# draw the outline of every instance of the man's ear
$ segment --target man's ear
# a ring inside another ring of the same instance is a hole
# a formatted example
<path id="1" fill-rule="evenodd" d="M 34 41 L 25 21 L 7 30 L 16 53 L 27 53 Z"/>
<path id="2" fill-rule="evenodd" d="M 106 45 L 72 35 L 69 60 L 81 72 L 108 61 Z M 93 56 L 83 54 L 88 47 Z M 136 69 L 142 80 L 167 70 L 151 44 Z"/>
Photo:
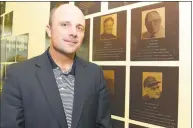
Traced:
<path id="1" fill-rule="evenodd" d="M 52 26 L 48 25 L 46 26 L 46 30 L 48 37 L 51 37 L 51 27 Z"/>

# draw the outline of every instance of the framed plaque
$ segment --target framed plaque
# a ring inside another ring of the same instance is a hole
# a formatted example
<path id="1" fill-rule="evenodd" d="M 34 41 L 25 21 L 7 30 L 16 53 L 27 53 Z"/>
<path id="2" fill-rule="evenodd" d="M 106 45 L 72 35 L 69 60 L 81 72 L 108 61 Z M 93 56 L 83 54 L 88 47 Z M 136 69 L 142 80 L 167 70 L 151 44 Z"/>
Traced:
<path id="1" fill-rule="evenodd" d="M 131 66 L 130 71 L 130 106 L 129 115 L 130 119 L 148 123 L 164 127 L 171 128 L 177 128 L 178 120 L 178 96 L 179 68 L 177 67 L 159 67 L 143 66 L 145 67 L 137 66 Z"/>
<path id="2" fill-rule="evenodd" d="M 122 61 L 126 60 L 126 16 L 126 11 L 123 11 L 119 12 L 102 16 L 94 18 L 93 39 L 93 61 Z"/>
<path id="3" fill-rule="evenodd" d="M 85 35 L 81 46 L 77 52 L 77 55 L 86 60 L 89 61 L 89 48 L 90 34 L 90 19 L 86 19 L 86 22 Z"/>
<path id="4" fill-rule="evenodd" d="M 26 34 L 18 35 L 16 38 L 16 62 L 18 62 L 22 61 L 27 60 L 28 56 L 28 47 L 29 35 L 27 32 Z"/>
<path id="5" fill-rule="evenodd" d="M 101 66 L 103 70 L 104 75 L 107 85 L 107 87 L 110 99 L 111 109 L 112 115 L 123 117 L 124 117 L 125 103 L 125 70 L 126 70 L 124 66 Z"/>
<path id="6" fill-rule="evenodd" d="M 96 13 L 101 11 L 101 2 L 95 2 L 90 1 L 86 2 L 75 2 L 75 5 L 80 8 L 82 12 L 83 12 L 85 16 L 91 14 Z"/>
<path id="7" fill-rule="evenodd" d="M 179 60 L 179 3 L 177 2 L 163 2 L 161 3 L 155 4 L 133 9 L 131 11 L 131 61 L 164 61 Z"/>
<path id="8" fill-rule="evenodd" d="M 130 1 L 109 1 L 108 4 L 108 9 L 111 9 L 123 6 L 133 4 L 137 2 L 132 1 L 128 2 Z"/>
<path id="9" fill-rule="evenodd" d="M 8 36 L 12 35 L 12 31 L 13 19 L 13 12 L 14 11 L 10 12 L 5 15 L 4 24 L 4 36 Z"/>
<path id="10" fill-rule="evenodd" d="M 0 14 L 1 16 L 4 12 L 5 13 L 6 2 L 4 1 L 0 1 Z"/>
<path id="11" fill-rule="evenodd" d="M 11 36 L 9 37 L 7 37 L 6 46 L 6 62 L 15 62 L 16 52 L 16 44 L 15 37 Z"/>
<path id="12" fill-rule="evenodd" d="M 124 124 L 126 124 L 122 121 L 117 120 L 113 119 L 112 119 L 112 125 L 113 127 L 111 128 L 124 128 Z"/>

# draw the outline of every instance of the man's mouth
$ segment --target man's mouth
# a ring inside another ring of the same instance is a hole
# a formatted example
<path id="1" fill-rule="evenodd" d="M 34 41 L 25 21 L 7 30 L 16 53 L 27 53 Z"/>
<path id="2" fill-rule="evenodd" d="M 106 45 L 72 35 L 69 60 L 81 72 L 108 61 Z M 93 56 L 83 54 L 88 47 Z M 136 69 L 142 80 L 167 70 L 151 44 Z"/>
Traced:
<path id="1" fill-rule="evenodd" d="M 76 44 L 77 42 L 76 41 L 68 40 L 63 40 L 66 42 Z"/>

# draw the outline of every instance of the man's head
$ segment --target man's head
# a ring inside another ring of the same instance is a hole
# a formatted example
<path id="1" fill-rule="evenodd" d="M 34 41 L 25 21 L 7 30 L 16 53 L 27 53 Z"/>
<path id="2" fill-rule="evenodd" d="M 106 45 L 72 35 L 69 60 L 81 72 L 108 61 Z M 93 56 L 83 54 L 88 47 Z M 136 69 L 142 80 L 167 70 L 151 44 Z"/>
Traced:
<path id="1" fill-rule="evenodd" d="M 108 34 L 112 34 L 113 29 L 114 19 L 111 17 L 109 17 L 105 19 L 103 23 L 104 31 L 104 33 Z"/>
<path id="2" fill-rule="evenodd" d="M 47 27 L 47 31 L 48 35 L 51 39 L 51 47 L 57 51 L 64 54 L 71 54 L 76 52 L 77 50 L 81 45 L 84 37 L 85 25 L 85 19 L 83 14 L 79 8 L 73 5 L 69 4 L 64 4 L 60 6 L 56 8 L 55 8 L 51 11 L 50 16 L 49 24 Z"/>
<path id="3" fill-rule="evenodd" d="M 148 76 L 144 81 L 144 87 L 146 91 L 147 95 L 148 93 L 149 98 L 157 99 L 161 96 L 161 92 L 160 85 L 161 82 L 156 80 L 156 78 L 151 76 Z"/>
<path id="4" fill-rule="evenodd" d="M 156 11 L 150 11 L 152 12 L 148 12 L 145 18 L 145 24 L 148 31 L 149 32 L 152 34 L 156 34 L 159 30 L 161 25 L 161 21 L 162 21 L 160 14 Z"/>

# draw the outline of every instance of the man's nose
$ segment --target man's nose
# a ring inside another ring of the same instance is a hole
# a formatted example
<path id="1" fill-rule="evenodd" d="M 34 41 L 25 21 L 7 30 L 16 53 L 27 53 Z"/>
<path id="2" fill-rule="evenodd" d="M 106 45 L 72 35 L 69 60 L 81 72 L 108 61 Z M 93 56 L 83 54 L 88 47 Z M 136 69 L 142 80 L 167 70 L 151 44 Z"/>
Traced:
<path id="1" fill-rule="evenodd" d="M 77 36 L 77 31 L 76 27 L 71 27 L 69 31 L 69 35 L 74 37 L 75 39 Z"/>

